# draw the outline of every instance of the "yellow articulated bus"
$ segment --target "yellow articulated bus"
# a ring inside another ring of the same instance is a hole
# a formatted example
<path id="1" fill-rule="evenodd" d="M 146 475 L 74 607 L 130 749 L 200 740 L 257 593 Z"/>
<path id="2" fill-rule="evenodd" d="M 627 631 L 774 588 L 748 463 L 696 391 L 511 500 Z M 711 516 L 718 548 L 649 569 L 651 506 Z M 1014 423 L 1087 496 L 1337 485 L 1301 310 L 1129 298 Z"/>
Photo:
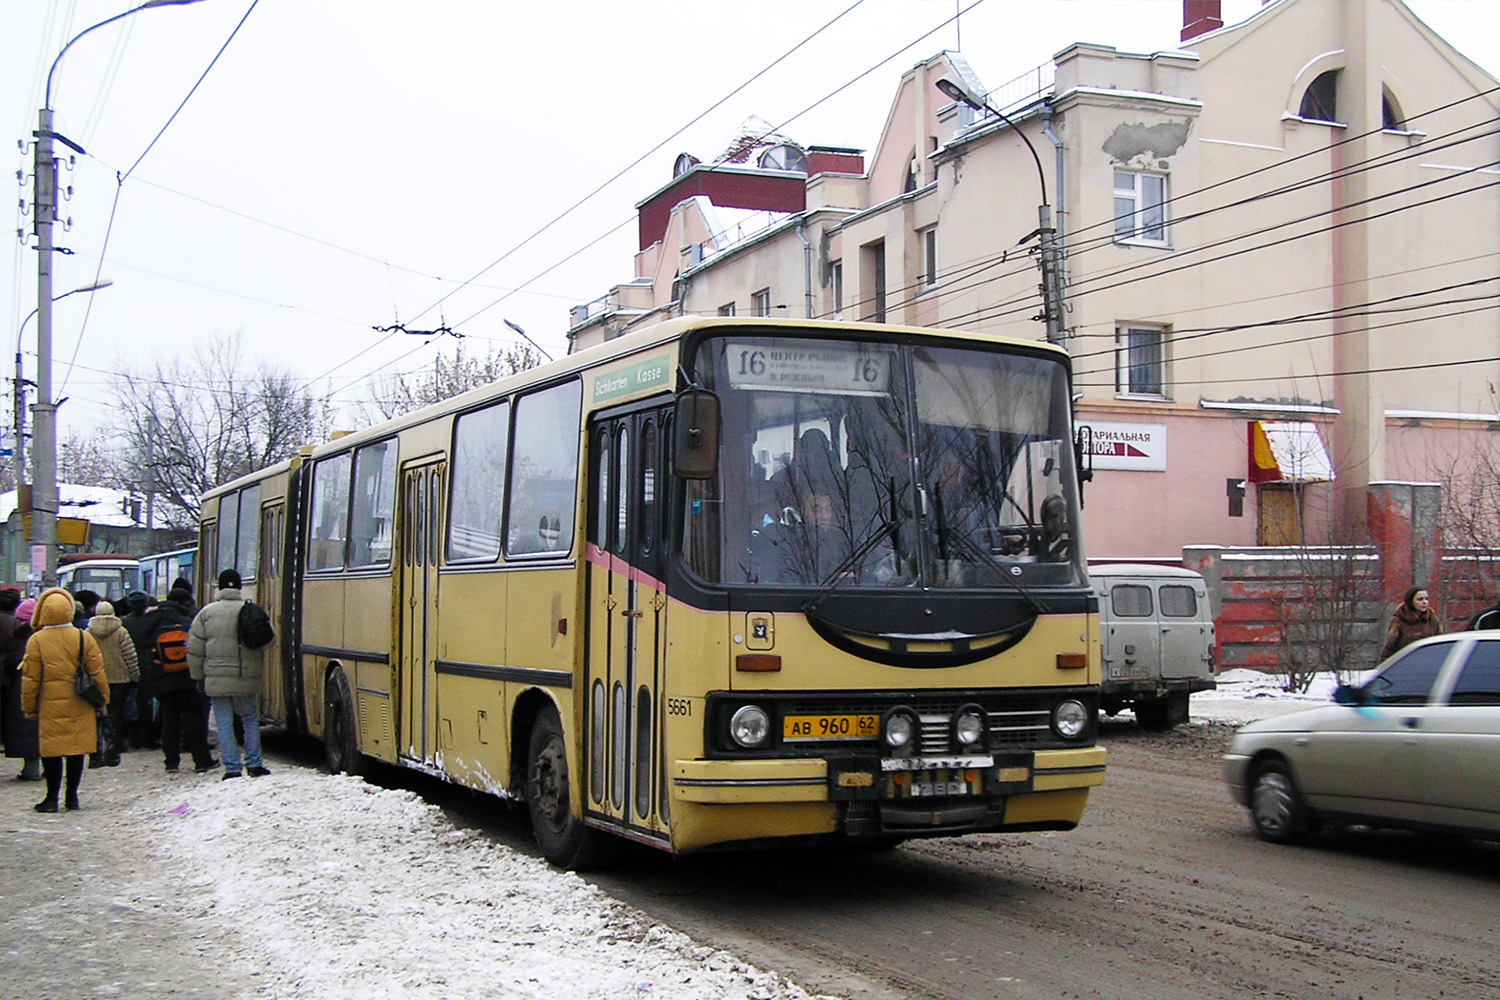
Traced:
<path id="1" fill-rule="evenodd" d="M 205 582 L 233 564 L 280 626 L 267 673 L 267 714 L 323 739 L 332 769 L 357 772 L 374 759 L 527 803 L 542 853 L 562 867 L 600 865 L 620 837 L 676 852 L 839 839 L 869 842 L 992 831 L 1072 829 L 1104 773 L 1104 750 L 1095 745 L 1100 676 L 1097 615 L 1079 542 L 1079 449 L 1073 436 L 1068 356 L 1044 344 L 872 324 L 683 317 L 311 449 L 293 461 L 217 489 L 204 500 L 201 548 Z"/>

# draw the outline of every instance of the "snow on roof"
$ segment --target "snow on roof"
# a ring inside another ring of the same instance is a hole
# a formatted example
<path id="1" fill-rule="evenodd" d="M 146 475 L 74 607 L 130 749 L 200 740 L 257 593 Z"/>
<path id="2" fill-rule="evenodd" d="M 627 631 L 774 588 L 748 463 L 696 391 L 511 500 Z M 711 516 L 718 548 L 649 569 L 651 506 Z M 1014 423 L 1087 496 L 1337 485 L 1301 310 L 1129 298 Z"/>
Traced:
<path id="1" fill-rule="evenodd" d="M 740 243 L 766 232 L 797 213 L 733 208 L 716 205 L 705 195 L 697 195 L 692 198 L 710 231 L 711 246 L 704 246 L 704 258 L 731 248 Z"/>
<path id="2" fill-rule="evenodd" d="M 107 488 L 60 483 L 58 487 L 60 500 L 58 516 L 85 519 L 96 525 L 115 527 L 135 527 L 144 525 L 144 521 L 130 516 L 131 503 L 138 498 L 130 492 Z M 17 490 L 9 490 L 0 495 L 0 522 L 8 520 L 17 507 Z"/>

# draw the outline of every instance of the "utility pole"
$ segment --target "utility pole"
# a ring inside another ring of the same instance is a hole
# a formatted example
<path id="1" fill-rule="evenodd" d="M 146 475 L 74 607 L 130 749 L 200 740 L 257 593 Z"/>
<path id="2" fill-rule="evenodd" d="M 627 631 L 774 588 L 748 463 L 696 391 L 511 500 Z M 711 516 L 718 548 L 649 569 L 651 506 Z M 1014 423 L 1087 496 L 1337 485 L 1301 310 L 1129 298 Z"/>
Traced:
<path id="1" fill-rule="evenodd" d="M 32 569 L 39 574 L 44 588 L 56 584 L 57 547 L 56 516 L 58 508 L 55 403 L 52 398 L 52 286 L 53 224 L 56 218 L 56 165 L 53 142 L 54 138 L 82 156 L 87 153 L 79 146 L 53 130 L 52 89 L 54 75 L 66 51 L 88 33 L 148 8 L 189 4 L 198 0 L 148 0 L 140 5 L 95 24 L 78 33 L 63 46 L 49 69 L 35 139 L 33 218 L 38 254 L 38 348 L 37 403 L 32 407 L 34 432 L 32 513 L 30 546 Z"/>
<path id="2" fill-rule="evenodd" d="M 52 266 L 53 240 L 52 227 L 56 217 L 56 161 L 53 154 L 53 113 L 48 105 L 40 110 L 35 149 L 34 174 L 33 220 L 38 242 L 38 339 L 37 402 L 33 405 L 34 453 L 30 550 L 32 571 L 40 574 L 42 588 L 55 586 L 57 561 L 56 514 L 59 507 L 56 480 L 55 408 L 52 398 Z"/>

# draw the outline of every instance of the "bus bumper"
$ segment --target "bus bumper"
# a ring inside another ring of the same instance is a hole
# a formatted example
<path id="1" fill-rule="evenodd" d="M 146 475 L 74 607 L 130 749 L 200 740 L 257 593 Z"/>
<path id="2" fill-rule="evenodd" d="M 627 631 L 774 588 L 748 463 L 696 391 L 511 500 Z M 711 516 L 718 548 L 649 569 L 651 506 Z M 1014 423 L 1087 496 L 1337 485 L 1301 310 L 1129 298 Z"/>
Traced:
<path id="1" fill-rule="evenodd" d="M 928 836 L 983 831 L 1072 828 L 1079 822 L 1090 788 L 1104 783 L 1105 755 L 1101 746 L 1072 749 L 1006 752 L 965 757 L 894 760 L 860 756 L 740 761 L 716 760 L 677 760 L 673 770 L 674 793 L 679 804 L 675 834 L 691 829 L 709 842 L 740 841 L 751 828 L 764 837 L 778 827 L 774 818 L 780 810 L 795 830 L 782 828 L 789 835 L 821 833 L 852 837 Z M 679 851 L 709 845 L 678 843 Z"/>

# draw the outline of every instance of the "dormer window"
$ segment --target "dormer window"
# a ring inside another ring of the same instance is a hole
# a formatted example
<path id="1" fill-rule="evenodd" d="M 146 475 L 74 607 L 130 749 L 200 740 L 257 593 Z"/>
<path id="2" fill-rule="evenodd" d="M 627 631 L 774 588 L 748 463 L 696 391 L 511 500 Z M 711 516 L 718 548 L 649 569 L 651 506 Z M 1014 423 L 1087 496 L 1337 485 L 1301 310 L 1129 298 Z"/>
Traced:
<path id="1" fill-rule="evenodd" d="M 787 143 L 783 143 L 771 147 L 763 152 L 759 158 L 758 165 L 761 169 L 786 171 L 805 174 L 807 170 L 807 161 L 805 153 L 797 146 Z"/>
<path id="2" fill-rule="evenodd" d="M 1329 70 L 1316 77 L 1304 93 L 1298 114 L 1301 118 L 1314 121 L 1337 122 L 1336 90 L 1339 70 Z"/>

